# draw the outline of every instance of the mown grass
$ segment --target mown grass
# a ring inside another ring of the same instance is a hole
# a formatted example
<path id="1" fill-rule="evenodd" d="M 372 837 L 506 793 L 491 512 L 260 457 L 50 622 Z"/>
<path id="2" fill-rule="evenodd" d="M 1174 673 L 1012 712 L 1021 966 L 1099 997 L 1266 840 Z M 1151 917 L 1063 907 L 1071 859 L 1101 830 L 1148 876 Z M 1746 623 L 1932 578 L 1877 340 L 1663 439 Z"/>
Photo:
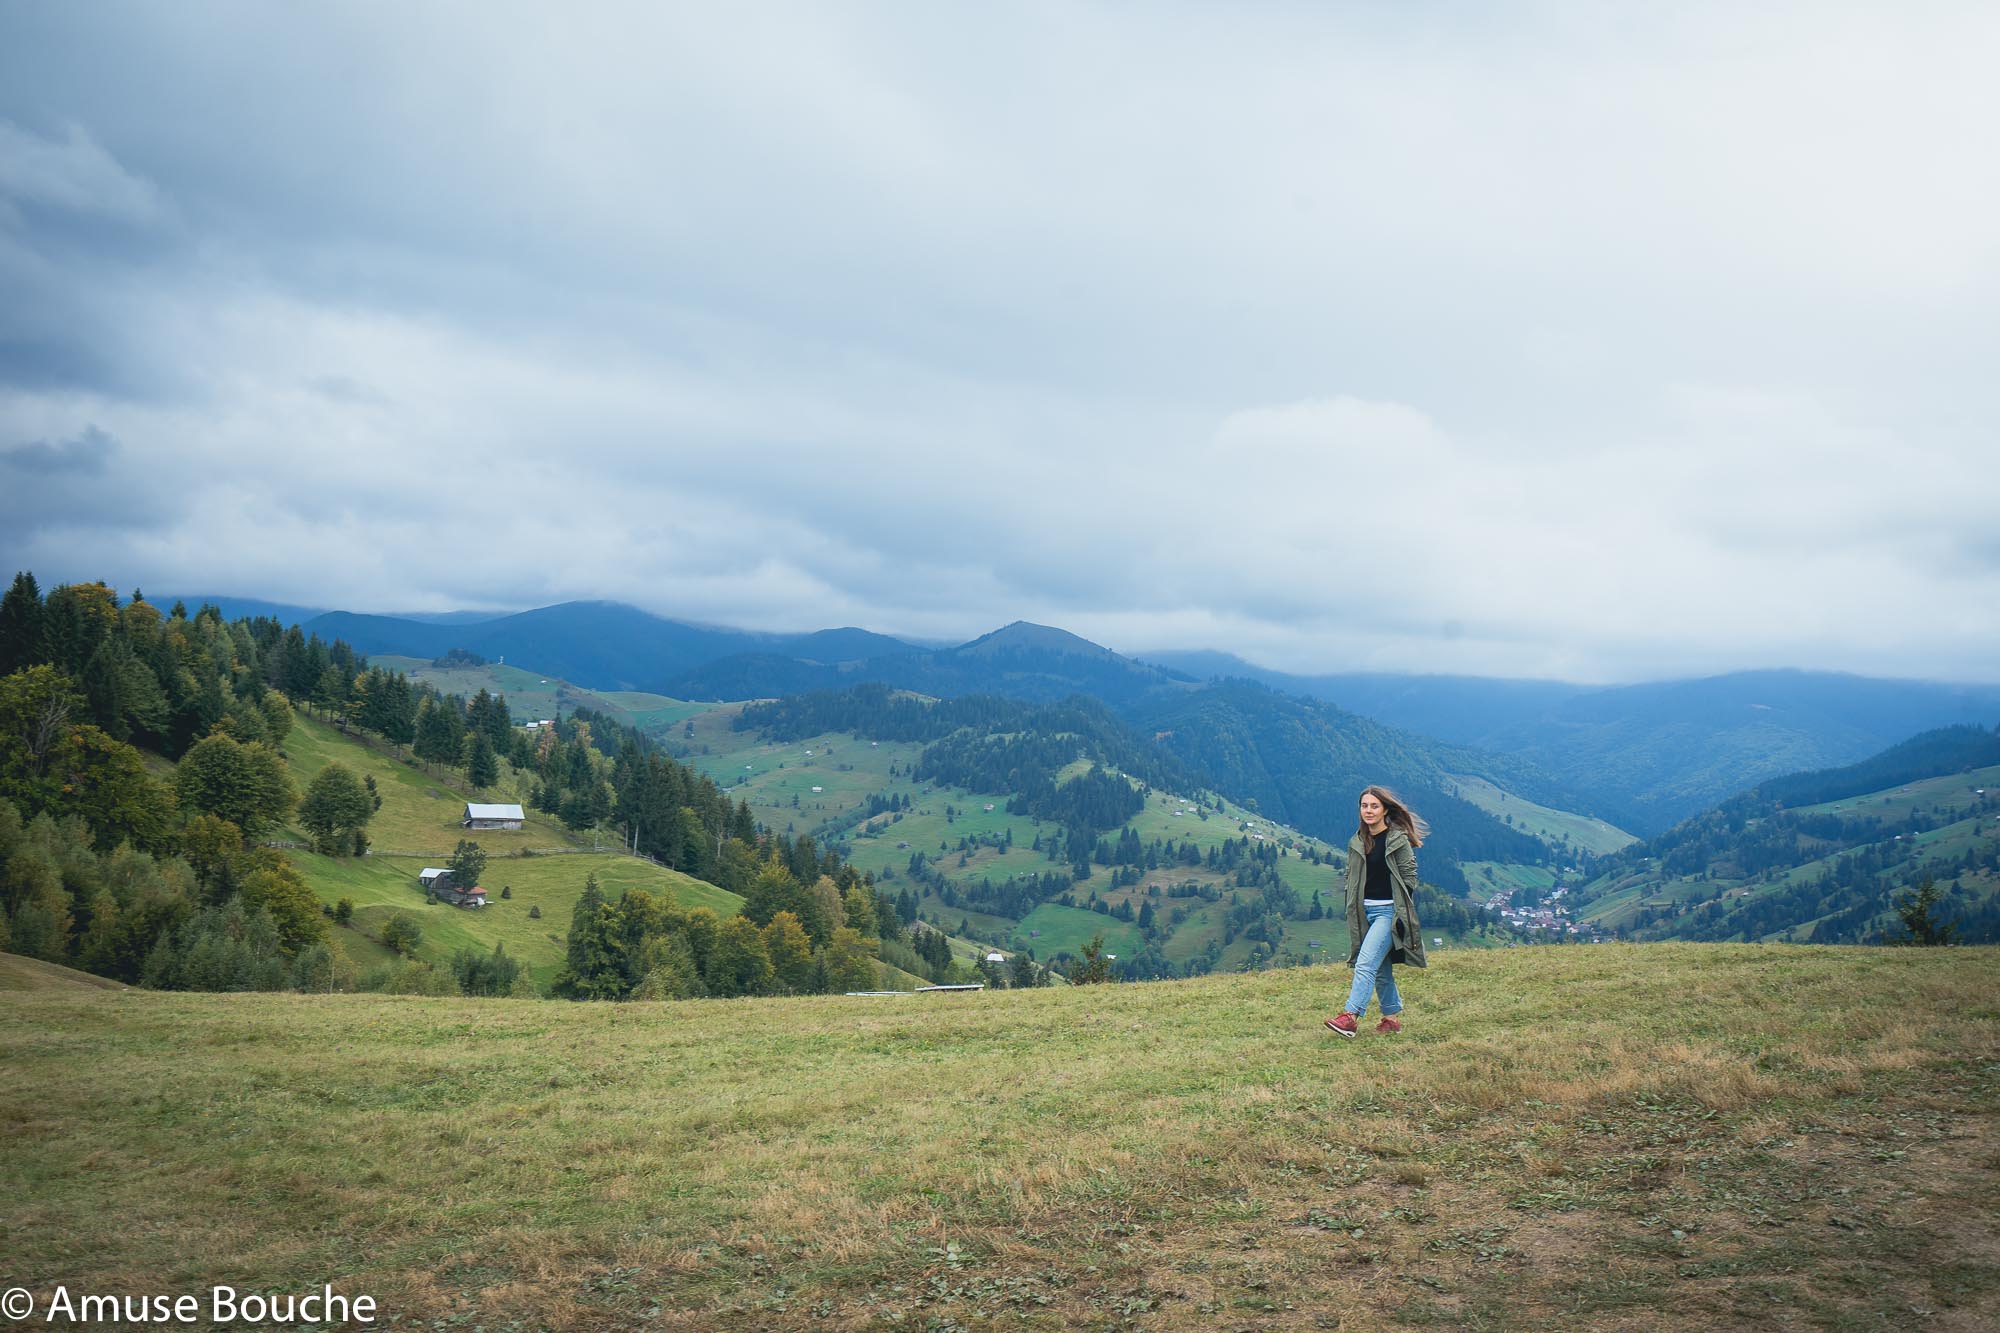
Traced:
<path id="1" fill-rule="evenodd" d="M 0 1012 L 1 1193 L 10 1283 L 111 1292 L 335 1287 L 376 1297 L 404 1327 L 587 1328 L 1367 1327 L 1435 1324 L 1481 1328 L 1986 1326 L 2000 1283 L 1995 1216 L 2000 1038 L 1996 953 L 1653 944 L 1447 954 L 1405 981 L 1408 1030 L 1339 1041 L 1319 1027 L 1344 978 L 1317 968 L 1139 986 L 862 1000 L 815 998 L 622 1006 L 357 996 L 222 996 L 51 989 L 13 994 Z"/>

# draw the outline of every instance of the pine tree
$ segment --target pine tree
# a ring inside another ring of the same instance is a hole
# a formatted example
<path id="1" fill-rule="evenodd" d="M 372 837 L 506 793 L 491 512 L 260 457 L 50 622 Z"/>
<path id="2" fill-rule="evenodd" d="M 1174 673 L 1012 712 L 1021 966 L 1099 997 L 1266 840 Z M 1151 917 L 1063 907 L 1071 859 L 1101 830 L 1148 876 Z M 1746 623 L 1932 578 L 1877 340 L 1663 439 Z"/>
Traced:
<path id="1" fill-rule="evenodd" d="M 499 779 L 499 766 L 491 743 L 485 731 L 473 731 L 467 744 L 469 751 L 466 762 L 468 780 L 473 789 L 482 791 L 492 786 Z"/>
<path id="2" fill-rule="evenodd" d="M 573 913 L 567 944 L 565 968 L 554 983 L 554 994 L 571 999 L 622 999 L 630 989 L 624 966 L 624 955 L 615 910 L 605 901 L 594 874 L 588 876 Z"/>
<path id="3" fill-rule="evenodd" d="M 1894 944 L 1924 947 L 1952 945 L 1957 932 L 1956 925 L 1943 920 L 1939 908 L 1943 895 L 1931 876 L 1925 875 L 1913 893 L 1899 894 L 1892 903 L 1905 932 L 1902 938 L 1889 941 Z"/>
<path id="4" fill-rule="evenodd" d="M 38 585 L 31 572 L 18 572 L 8 591 L 0 600 L 0 676 L 5 676 L 43 659 L 43 607 Z"/>
<path id="5" fill-rule="evenodd" d="M 1100 984 L 1109 981 L 1109 962 L 1103 955 L 1103 938 L 1101 933 L 1094 936 L 1090 942 L 1084 946 L 1083 961 L 1069 972 L 1069 980 L 1073 985 Z"/>
<path id="6" fill-rule="evenodd" d="M 458 742 L 453 717 L 445 706 L 433 700 L 426 700 L 417 717 L 414 740 L 414 750 L 417 757 L 426 763 L 448 765 L 458 760 Z"/>

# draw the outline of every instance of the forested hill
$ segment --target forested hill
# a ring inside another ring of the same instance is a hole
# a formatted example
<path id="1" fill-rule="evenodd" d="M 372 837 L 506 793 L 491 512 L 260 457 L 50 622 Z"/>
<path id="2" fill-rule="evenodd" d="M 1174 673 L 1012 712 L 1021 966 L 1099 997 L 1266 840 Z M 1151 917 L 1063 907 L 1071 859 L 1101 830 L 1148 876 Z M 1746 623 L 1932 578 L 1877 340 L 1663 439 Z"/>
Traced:
<path id="1" fill-rule="evenodd" d="M 1943 912 L 1968 943 L 2000 940 L 2000 733 L 1973 725 L 1927 731 L 1857 764 L 1773 779 L 1600 864 L 1600 875 L 1577 892 L 1577 908 L 1605 928 L 1646 939 L 1801 939 L 1816 942 L 1873 943 L 1892 927 L 1891 901 L 1927 876 L 1944 886 Z"/>
<path id="2" fill-rule="evenodd" d="M 1319 701 L 1283 694 L 1251 681 L 1225 681 L 1133 711 L 1134 723 L 1220 790 L 1299 830 L 1343 845 L 1353 827 L 1355 794 L 1372 782 L 1388 786 L 1410 801 L 1431 823 L 1435 832 L 1426 847 L 1425 875 L 1462 893 L 1466 886 L 1447 868 L 1469 861 L 1542 862 L 1552 854 L 1546 844 L 1461 798 L 1453 775 L 1480 777 L 1529 800 L 1571 810 L 1587 810 L 1587 804 L 1520 761 L 1449 746 L 1363 718 Z"/>
<path id="3" fill-rule="evenodd" d="M 2000 764 L 2000 728 L 1990 731 L 1977 726 L 1962 725 L 1927 731 L 1860 762 L 1844 767 L 1796 774 L 1768 781 L 1721 807 L 1727 814 L 1807 805 L 1838 800 L 1944 774 L 1967 772 Z"/>
<path id="4" fill-rule="evenodd" d="M 1049 706 L 977 695 L 936 701 L 873 684 L 749 705 L 736 725 L 787 741 L 837 731 L 874 739 L 927 742 L 920 776 L 979 790 L 1017 793 L 1031 813 L 1093 828 L 1109 827 L 1125 816 L 1105 801 L 1085 806 L 1077 773 L 1062 771 L 1080 759 L 1161 790 L 1216 793 L 1341 847 L 1353 828 L 1355 795 L 1368 783 L 1381 782 L 1405 794 L 1435 827 L 1424 863 L 1426 878 L 1457 893 L 1467 891 L 1460 864 L 1468 860 L 1540 865 L 1567 853 L 1571 863 L 1586 859 L 1583 849 L 1551 845 L 1460 797 L 1460 777 L 1481 777 L 1521 797 L 1574 809 L 1578 803 L 1523 764 L 1431 742 L 1312 701 L 1283 695 L 1250 682 L 1222 682 L 1135 707 L 1128 723 L 1094 700 L 1079 696 Z"/>
<path id="5" fill-rule="evenodd" d="M 713 901 L 737 902 L 759 883 L 871 889 L 832 853 L 764 831 L 707 776 L 663 755 L 637 732 L 585 714 L 516 727 L 503 696 L 451 696 L 272 619 L 225 621 L 214 607 L 157 609 L 136 593 L 124 603 L 106 584 L 60 585 L 46 596 L 24 571 L 0 598 L 0 947 L 157 989 L 341 988 L 357 980 L 341 934 L 369 905 L 337 911 L 344 889 L 415 896 L 415 874 L 463 833 L 458 812 L 496 786 L 578 834 L 610 825 L 619 843 L 649 857 L 648 880 L 691 882 Z M 386 929 L 365 941 L 398 965 L 380 984 L 473 989 L 502 965 L 500 948 L 469 963 L 415 962 L 416 938 Z M 510 835 L 521 854 L 574 851 L 577 879 L 592 875 L 583 840 L 527 815 Z M 874 917 L 879 947 L 856 935 L 856 970 L 876 985 L 878 953 L 900 942 L 901 926 L 862 903 L 854 917 Z M 486 858 L 474 842 L 460 841 L 449 865 L 475 885 Z M 574 950 L 560 993 L 603 998 L 607 981 L 562 988 L 579 964 Z M 830 933 L 808 942 L 824 952 L 844 915 L 828 910 L 813 919 Z M 513 942 L 545 947 L 553 931 L 521 924 Z M 701 981 L 715 993 L 743 993 L 718 970 Z M 463 784 L 443 788 L 428 775 L 463 772 Z M 414 859 L 403 873 L 383 865 L 401 850 Z M 378 856 L 373 835 L 387 825 L 394 841 Z M 482 922 L 506 914 L 490 907 L 473 915 Z M 623 976 L 622 998 L 642 979 Z M 695 964 L 713 957 L 689 945 Z"/>
<path id="6" fill-rule="evenodd" d="M 848 628 L 801 634 L 767 634 L 667 620 L 615 602 L 571 602 L 478 622 L 439 622 L 332 612 L 304 623 L 306 633 L 347 640 L 359 652 L 433 659 L 460 648 L 492 660 L 507 660 L 599 690 L 661 691 L 668 680 L 708 663 L 736 655 L 759 654 L 816 664 L 890 658 L 919 649 L 889 636 Z"/>
<path id="7" fill-rule="evenodd" d="M 1079 695 L 1054 705 L 983 696 L 932 701 L 873 682 L 840 692 L 820 692 L 747 706 L 734 725 L 779 740 L 797 740 L 829 732 L 843 732 L 870 739 L 928 743 L 914 775 L 920 780 L 1011 796 L 1009 808 L 1090 835 L 1117 827 L 1136 814 L 1142 799 L 1125 778 L 1151 788 L 1193 793 L 1207 785 L 1176 757 L 1142 740 L 1097 700 Z"/>

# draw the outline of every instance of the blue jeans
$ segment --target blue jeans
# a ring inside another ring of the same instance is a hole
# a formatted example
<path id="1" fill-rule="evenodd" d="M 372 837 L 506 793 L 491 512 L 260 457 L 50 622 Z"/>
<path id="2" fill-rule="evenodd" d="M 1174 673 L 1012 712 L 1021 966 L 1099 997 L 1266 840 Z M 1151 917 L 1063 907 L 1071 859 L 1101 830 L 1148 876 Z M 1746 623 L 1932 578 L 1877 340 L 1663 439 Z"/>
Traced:
<path id="1" fill-rule="evenodd" d="M 1381 1014 L 1385 1017 L 1400 1013 L 1402 1006 L 1388 956 L 1392 944 L 1394 901 L 1363 901 L 1367 926 L 1354 966 L 1354 979 L 1344 1010 L 1358 1017 L 1365 1013 L 1371 991 L 1378 997 Z"/>

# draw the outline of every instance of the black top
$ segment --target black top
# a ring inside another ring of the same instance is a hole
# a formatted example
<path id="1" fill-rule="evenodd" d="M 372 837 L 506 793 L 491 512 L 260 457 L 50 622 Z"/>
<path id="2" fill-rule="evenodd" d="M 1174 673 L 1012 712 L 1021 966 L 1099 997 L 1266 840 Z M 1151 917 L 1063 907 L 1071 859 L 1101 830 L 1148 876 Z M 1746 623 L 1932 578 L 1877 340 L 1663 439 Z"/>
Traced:
<path id="1" fill-rule="evenodd" d="M 1363 899 L 1373 901 L 1393 900 L 1392 883 L 1386 857 L 1387 829 L 1382 834 L 1371 837 L 1372 845 L 1367 854 L 1367 875 Z"/>

